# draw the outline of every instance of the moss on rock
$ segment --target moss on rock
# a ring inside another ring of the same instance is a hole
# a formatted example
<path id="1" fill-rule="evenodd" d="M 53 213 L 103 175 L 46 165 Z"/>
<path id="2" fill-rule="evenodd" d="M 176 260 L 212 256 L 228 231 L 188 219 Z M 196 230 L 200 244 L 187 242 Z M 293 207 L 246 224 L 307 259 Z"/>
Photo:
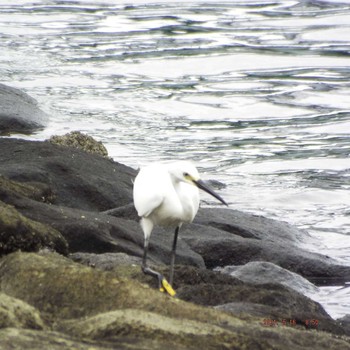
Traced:
<path id="1" fill-rule="evenodd" d="M 157 342 L 167 344 L 170 349 L 180 345 L 190 349 L 194 344 L 203 346 L 207 349 L 214 348 L 217 343 L 217 338 L 226 338 L 230 337 L 232 342 L 234 337 L 231 333 L 216 325 L 191 320 L 175 319 L 170 316 L 164 316 L 157 313 L 134 309 L 124 309 L 122 310 L 115 310 L 78 321 L 69 321 L 64 324 L 63 328 L 66 332 L 75 336 L 96 340 L 102 339 L 117 340 L 121 337 L 132 337 L 138 341 L 158 339 Z"/>
<path id="2" fill-rule="evenodd" d="M 107 346 L 102 345 L 100 346 L 94 343 L 72 338 L 61 333 L 50 331 L 43 331 L 27 329 L 11 328 L 0 329 L 0 345 L 1 349 L 22 350 L 24 349 L 29 350 L 48 349 L 53 350 L 94 350 L 117 349 L 124 349 L 118 346 L 114 347 L 106 345 Z"/>
<path id="3" fill-rule="evenodd" d="M 136 281 L 122 278 L 115 272 L 107 272 L 83 266 L 55 253 L 24 253 L 16 252 L 0 259 L 0 287 L 2 291 L 14 297 L 19 298 L 36 307 L 43 314 L 52 318 L 54 330 L 60 332 L 64 348 L 74 339 L 80 339 L 80 345 L 72 348 L 84 349 L 84 343 L 91 342 L 93 348 L 103 347 L 117 349 L 160 349 L 166 347 L 174 349 L 271 349 L 292 348 L 298 350 L 310 348 L 327 349 L 350 349 L 349 339 L 345 337 L 341 339 L 324 332 L 312 332 L 289 327 L 264 327 L 260 321 L 252 319 L 248 322 L 220 311 L 172 298 Z M 38 336 L 53 339 L 58 336 L 42 332 Z M 9 334 L 3 336 L 8 342 Z M 0 331 L 0 342 L 4 339 Z"/>
<path id="4" fill-rule="evenodd" d="M 28 251 L 37 251 L 43 248 L 49 248 L 64 254 L 67 254 L 68 248 L 66 241 L 58 231 L 49 226 L 30 219 L 20 214 L 15 208 L 0 201 L 0 256 L 6 254 L 19 250 Z"/>
<path id="5" fill-rule="evenodd" d="M 39 201 L 48 203 L 52 203 L 54 199 L 54 196 L 49 186 L 43 183 L 35 182 L 27 183 L 14 181 L 0 175 L 0 193 L 3 198 L 9 193 L 32 199 Z"/>
<path id="6" fill-rule="evenodd" d="M 184 317 L 195 320 L 203 320 L 212 319 L 218 321 L 221 317 L 225 323 L 227 318 L 221 313 L 211 309 L 207 309 L 172 298 L 148 286 L 133 280 L 118 277 L 115 273 L 102 271 L 78 264 L 58 254 L 43 252 L 39 254 L 23 253 L 18 252 L 5 256 L 0 263 L 0 279 L 2 291 L 8 294 L 26 301 L 40 310 L 51 314 L 57 318 L 62 318 L 66 319 L 90 316 L 115 309 L 135 308 L 142 310 L 157 312 L 161 314 L 180 318 Z M 201 309 L 201 313 L 196 312 Z"/>
<path id="7" fill-rule="evenodd" d="M 0 292 L 0 328 L 12 327 L 21 328 L 40 329 L 44 329 L 45 327 L 40 315 L 39 311 L 34 308 L 21 300 L 11 297 L 5 294 Z"/>

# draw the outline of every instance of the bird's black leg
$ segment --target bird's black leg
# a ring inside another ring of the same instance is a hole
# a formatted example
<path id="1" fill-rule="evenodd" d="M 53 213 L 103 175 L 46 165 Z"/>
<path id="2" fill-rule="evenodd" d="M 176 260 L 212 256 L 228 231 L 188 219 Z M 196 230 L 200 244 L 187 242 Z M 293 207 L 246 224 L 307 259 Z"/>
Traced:
<path id="1" fill-rule="evenodd" d="M 147 257 L 149 242 L 149 237 L 145 239 L 144 246 L 144 250 L 142 262 L 142 266 L 141 267 L 144 274 L 150 275 L 157 278 L 158 280 L 159 288 L 162 288 L 162 285 L 163 275 L 153 270 L 147 266 Z"/>
<path id="2" fill-rule="evenodd" d="M 172 287 L 173 282 L 174 270 L 174 266 L 175 262 L 176 252 L 177 240 L 180 227 L 179 225 L 175 230 L 174 237 L 171 254 L 170 271 L 169 282 Z"/>
<path id="3" fill-rule="evenodd" d="M 143 273 L 157 278 L 158 280 L 158 286 L 160 291 L 166 291 L 169 295 L 174 296 L 175 292 L 166 280 L 162 274 L 154 270 L 147 266 L 147 257 L 149 242 L 149 237 L 145 239 L 144 246 L 144 250 L 141 268 L 142 268 Z"/>

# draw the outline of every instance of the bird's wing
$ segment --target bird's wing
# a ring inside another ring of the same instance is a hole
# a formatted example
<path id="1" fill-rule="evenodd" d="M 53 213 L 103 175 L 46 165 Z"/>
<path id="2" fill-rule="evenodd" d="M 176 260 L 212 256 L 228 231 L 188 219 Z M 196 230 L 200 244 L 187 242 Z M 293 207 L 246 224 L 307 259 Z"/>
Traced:
<path id="1" fill-rule="evenodd" d="M 133 192 L 134 202 L 135 207 L 140 217 L 146 217 L 150 215 L 156 208 L 160 206 L 164 199 L 164 195 L 162 189 L 162 184 L 159 180 L 159 173 L 155 172 L 148 168 L 143 168 L 145 169 L 141 169 L 135 180 Z"/>
<path id="2" fill-rule="evenodd" d="M 144 193 L 140 195 L 134 196 L 134 204 L 139 216 L 142 217 L 146 217 L 150 215 L 156 208 L 160 206 L 163 201 L 163 197 L 161 195 L 147 191 L 149 193 Z"/>

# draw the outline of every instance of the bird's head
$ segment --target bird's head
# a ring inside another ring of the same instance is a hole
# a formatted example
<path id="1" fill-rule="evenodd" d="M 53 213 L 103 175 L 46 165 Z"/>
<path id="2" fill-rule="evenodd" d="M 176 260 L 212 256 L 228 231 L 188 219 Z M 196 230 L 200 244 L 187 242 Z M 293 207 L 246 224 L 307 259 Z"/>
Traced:
<path id="1" fill-rule="evenodd" d="M 178 161 L 180 162 L 171 163 L 169 164 L 168 169 L 169 173 L 173 179 L 174 180 L 178 182 L 184 182 L 188 183 L 192 185 L 194 184 L 194 181 L 198 181 L 200 178 L 198 171 L 194 165 L 190 162 L 186 161 Z"/>
<path id="2" fill-rule="evenodd" d="M 180 161 L 182 162 L 173 163 L 169 170 L 170 174 L 177 180 L 175 181 L 181 181 L 195 186 L 211 195 L 227 206 L 229 206 L 220 195 L 219 195 L 212 189 L 202 180 L 200 178 L 198 171 L 195 166 L 191 163 L 186 161 Z"/>

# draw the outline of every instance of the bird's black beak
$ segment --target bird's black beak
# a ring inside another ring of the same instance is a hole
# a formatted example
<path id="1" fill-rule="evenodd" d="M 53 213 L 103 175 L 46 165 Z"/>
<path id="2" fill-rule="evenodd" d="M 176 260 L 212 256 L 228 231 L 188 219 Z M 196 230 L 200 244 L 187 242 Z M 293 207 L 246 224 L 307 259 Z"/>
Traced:
<path id="1" fill-rule="evenodd" d="M 201 189 L 214 197 L 227 206 L 229 206 L 228 205 L 223 198 L 219 195 L 207 185 L 201 180 L 193 180 L 193 183 L 200 189 Z"/>

